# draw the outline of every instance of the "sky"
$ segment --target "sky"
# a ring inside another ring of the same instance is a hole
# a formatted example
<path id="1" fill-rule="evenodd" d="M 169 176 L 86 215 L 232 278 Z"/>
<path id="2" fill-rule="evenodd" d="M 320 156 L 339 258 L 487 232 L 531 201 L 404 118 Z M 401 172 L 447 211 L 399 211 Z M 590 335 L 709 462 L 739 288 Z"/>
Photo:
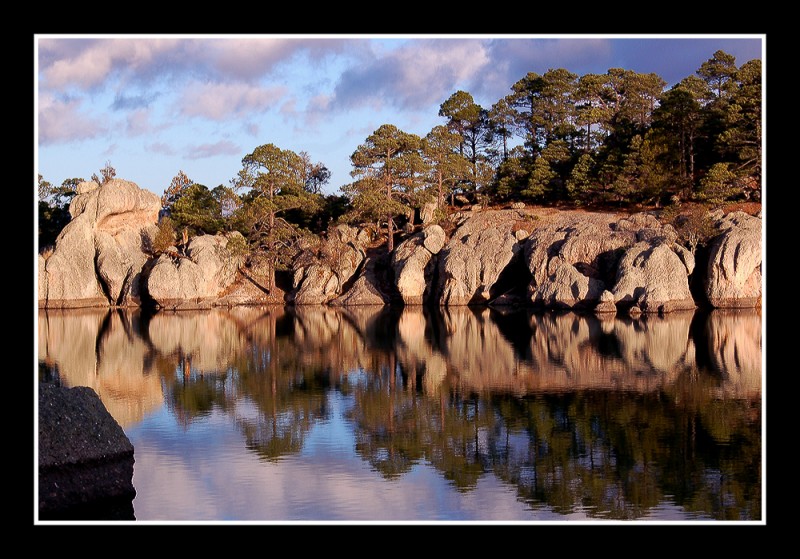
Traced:
<path id="1" fill-rule="evenodd" d="M 242 166 L 241 159 L 263 143 L 308 154 L 313 162 L 323 163 L 332 173 L 325 193 L 339 194 L 339 187 L 352 181 L 350 155 L 381 124 L 392 124 L 404 131 L 422 136 L 446 120 L 438 115 L 440 105 L 457 90 L 467 91 L 486 109 L 511 91 L 511 86 L 529 72 L 541 73 L 561 67 L 579 75 L 621 68 L 660 75 L 670 86 L 691 75 L 719 49 L 735 56 L 737 65 L 759 57 L 766 67 L 766 35 L 542 35 L 35 35 L 34 151 L 36 172 L 55 185 L 69 178 L 88 178 L 110 162 L 117 176 L 161 195 L 180 170 L 193 181 L 211 188 L 229 184 Z"/>

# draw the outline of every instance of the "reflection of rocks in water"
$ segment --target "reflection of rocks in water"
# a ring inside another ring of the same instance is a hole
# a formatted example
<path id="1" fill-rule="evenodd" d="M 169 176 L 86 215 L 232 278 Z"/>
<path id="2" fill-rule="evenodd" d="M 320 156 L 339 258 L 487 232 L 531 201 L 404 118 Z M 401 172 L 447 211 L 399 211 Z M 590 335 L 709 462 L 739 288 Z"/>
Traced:
<path id="1" fill-rule="evenodd" d="M 230 312 L 216 309 L 205 311 L 162 311 L 155 314 L 149 322 L 147 332 L 149 340 L 157 351 L 165 356 L 171 356 L 187 363 L 193 373 L 206 373 L 224 372 L 242 346 L 241 329 Z"/>
<path id="2" fill-rule="evenodd" d="M 163 395 L 158 376 L 146 364 L 146 357 L 150 351 L 138 333 L 138 324 L 131 323 L 138 320 L 138 313 L 111 312 L 108 328 L 102 334 L 98 350 L 97 381 L 97 391 L 110 413 L 123 425 L 135 424 L 147 414 L 160 406 L 163 400 Z"/>
<path id="3" fill-rule="evenodd" d="M 495 389 L 520 393 L 582 389 L 618 389 L 644 391 L 656 390 L 674 381 L 677 375 L 694 365 L 694 346 L 689 334 L 693 312 L 678 312 L 663 316 L 643 316 L 637 320 L 623 319 L 601 320 L 594 316 L 571 313 L 533 313 L 518 311 L 518 316 L 504 316 L 466 309 L 450 309 L 442 312 L 443 325 L 437 348 L 445 358 L 450 370 L 456 371 L 461 387 L 477 391 Z M 418 348 L 415 359 L 423 360 Z M 519 349 L 526 339 L 529 347 Z M 524 316 L 527 324 L 519 320 Z"/>
<path id="4" fill-rule="evenodd" d="M 428 321 L 422 307 L 415 306 L 404 309 L 398 321 L 397 332 L 398 337 L 396 348 L 398 359 L 405 369 L 414 375 L 414 381 L 417 375 L 421 373 L 425 393 L 434 394 L 442 384 L 447 374 L 448 365 L 444 357 L 438 352 L 434 351 L 430 344 L 427 333 Z"/>
<path id="5" fill-rule="evenodd" d="M 511 389 L 519 388 L 516 373 L 519 364 L 512 345 L 490 318 L 491 310 L 486 309 L 442 309 L 443 326 L 441 335 L 440 346 L 446 360 L 457 375 L 461 384 L 475 390 L 480 390 L 492 387 Z"/>
<path id="6" fill-rule="evenodd" d="M 647 379 L 641 379 L 642 374 L 651 373 L 651 379 L 668 383 L 674 381 L 676 376 L 687 368 L 694 366 L 694 345 L 689 336 L 693 312 L 673 312 L 666 315 L 643 315 L 637 320 L 620 320 L 615 323 L 615 334 L 620 341 L 622 356 L 627 368 L 627 376 L 635 385 L 643 380 L 645 384 L 642 388 L 646 390 L 657 387 L 647 388 Z"/>
<path id="7" fill-rule="evenodd" d="M 149 350 L 138 333 L 139 311 L 88 310 L 40 311 L 38 328 L 39 336 L 39 360 L 58 368 L 60 382 L 68 387 L 85 386 L 93 388 L 115 420 L 123 426 L 134 424 L 149 412 L 161 405 L 163 396 L 158 376 L 151 373 L 146 361 Z"/>
<path id="8" fill-rule="evenodd" d="M 368 337 L 375 334 L 374 322 L 380 318 L 384 312 L 383 307 L 371 306 L 359 306 L 344 309 L 321 307 L 297 307 L 291 311 L 295 317 L 295 323 L 293 343 L 304 362 L 317 365 L 336 374 L 362 369 L 369 370 L 378 370 L 380 362 L 380 351 L 368 342 Z M 380 330 L 378 336 L 384 331 Z"/>
<path id="9" fill-rule="evenodd" d="M 98 310 L 39 311 L 39 360 L 57 369 L 65 385 L 94 387 L 119 423 L 130 424 L 163 401 L 158 376 L 192 378 L 197 375 L 260 367 L 253 362 L 257 355 L 279 358 L 269 367 L 292 367 L 321 372 L 336 386 L 349 372 L 379 373 L 397 368 L 405 379 L 428 395 L 453 388 L 477 392 L 491 390 L 520 394 L 589 389 L 617 389 L 649 392 L 674 384 L 679 376 L 694 369 L 712 375 L 725 396 L 759 394 L 761 370 L 761 317 L 759 311 L 711 312 L 708 317 L 692 312 L 601 320 L 595 316 L 570 313 L 532 313 L 527 310 L 508 310 L 502 313 L 492 309 L 411 307 L 403 309 L 368 306 L 347 308 L 266 306 L 179 312 L 161 311 L 140 325 L 139 313 Z"/>
<path id="10" fill-rule="evenodd" d="M 760 396 L 762 371 L 762 319 L 760 309 L 746 309 L 736 310 L 718 309 L 709 313 L 706 329 L 711 361 L 723 376 L 723 382 L 721 388 L 723 395 L 735 394 L 733 395 Z"/>
<path id="11" fill-rule="evenodd" d="M 535 315 L 531 318 L 535 333 L 531 341 L 532 379 L 528 386 L 532 389 L 556 391 L 580 389 L 615 389 L 649 391 L 663 387 L 686 365 L 689 328 L 691 313 L 673 313 L 665 317 L 649 316 L 638 321 L 616 319 L 612 321 L 600 320 L 594 316 L 582 316 L 571 313 Z"/>
<path id="12" fill-rule="evenodd" d="M 94 388 L 94 380 L 96 376 L 97 361 L 96 346 L 98 342 L 98 336 L 104 321 L 109 314 L 109 310 L 81 309 L 68 311 L 54 310 L 46 311 L 40 310 L 38 320 L 38 359 L 50 365 L 57 365 L 61 379 L 69 386 L 89 386 Z"/>

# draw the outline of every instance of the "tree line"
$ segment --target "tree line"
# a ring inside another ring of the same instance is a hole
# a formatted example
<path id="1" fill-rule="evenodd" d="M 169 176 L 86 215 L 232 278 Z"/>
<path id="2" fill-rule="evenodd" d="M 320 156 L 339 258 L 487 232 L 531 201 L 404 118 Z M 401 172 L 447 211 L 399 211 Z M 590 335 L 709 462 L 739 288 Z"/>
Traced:
<path id="1" fill-rule="evenodd" d="M 675 206 L 687 201 L 714 205 L 737 199 L 760 200 L 762 128 L 761 60 L 753 59 L 737 67 L 735 57 L 719 50 L 688 77 L 668 89 L 662 77 L 614 67 L 603 74 L 578 75 L 559 67 L 540 74 L 530 72 L 513 84 L 508 94 L 489 107 L 479 106 L 469 92 L 458 90 L 441 103 L 438 114 L 444 121 L 422 136 L 406 132 L 391 124 L 382 124 L 351 154 L 352 182 L 341 186 L 337 194 L 323 193 L 331 174 L 323 162 L 313 162 L 307 153 L 290 151 L 270 143 L 259 146 L 242 158 L 242 166 L 228 184 L 210 189 L 179 171 L 162 194 L 162 243 L 175 243 L 197 234 L 238 230 L 247 238 L 251 255 L 263 255 L 276 265 L 311 233 L 323 233 L 331 222 L 372 223 L 386 233 L 388 251 L 393 250 L 394 232 L 425 204 L 434 204 L 441 217 L 456 203 L 502 205 L 517 201 L 539 204 L 629 208 Z M 69 218 L 66 209 L 81 179 L 69 178 L 56 188 L 39 176 L 39 246 L 49 245 Z M 100 183 L 114 177 L 114 171 L 109 162 L 93 179 Z"/>

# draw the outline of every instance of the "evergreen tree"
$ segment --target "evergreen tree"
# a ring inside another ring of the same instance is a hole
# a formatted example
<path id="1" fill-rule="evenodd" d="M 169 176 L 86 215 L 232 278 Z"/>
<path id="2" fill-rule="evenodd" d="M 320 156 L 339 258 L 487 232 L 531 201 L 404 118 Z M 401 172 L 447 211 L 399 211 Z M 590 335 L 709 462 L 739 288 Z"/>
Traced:
<path id="1" fill-rule="evenodd" d="M 206 186 L 193 182 L 170 207 L 170 215 L 175 227 L 179 230 L 188 229 L 187 235 L 192 236 L 200 234 L 214 234 L 224 229 L 224 221 L 220 202 Z"/>
<path id="2" fill-rule="evenodd" d="M 707 82 L 710 89 L 715 95 L 717 99 L 723 99 L 728 96 L 734 83 L 734 78 L 737 72 L 735 57 L 721 50 L 717 50 L 710 59 L 703 63 L 697 71 L 697 75 Z"/>
<path id="3" fill-rule="evenodd" d="M 472 95 L 464 91 L 459 90 L 442 103 L 438 115 L 448 119 L 447 127 L 461 138 L 459 153 L 471 163 L 471 171 L 468 183 L 461 189 L 476 191 L 485 185 L 485 175 L 480 167 L 485 158 L 484 150 L 490 139 L 488 119 L 488 112 L 479 105 L 475 103 Z"/>
<path id="4" fill-rule="evenodd" d="M 468 160 L 457 151 L 461 141 L 461 137 L 444 126 L 435 126 L 422 141 L 422 157 L 427 165 L 428 173 L 427 183 L 434 189 L 438 208 L 443 208 L 448 193 L 453 193 L 457 185 L 465 180 L 468 176 L 470 166 Z"/>
<path id="5" fill-rule="evenodd" d="M 388 236 L 387 247 L 390 253 L 394 248 L 394 219 L 397 215 L 410 213 L 411 208 L 408 202 L 413 202 L 423 166 L 420 150 L 422 141 L 418 136 L 404 132 L 393 125 L 384 124 L 369 136 L 351 155 L 352 170 L 350 175 L 357 180 L 343 189 L 351 199 L 354 210 L 357 214 L 374 216 L 382 215 L 387 225 Z"/>

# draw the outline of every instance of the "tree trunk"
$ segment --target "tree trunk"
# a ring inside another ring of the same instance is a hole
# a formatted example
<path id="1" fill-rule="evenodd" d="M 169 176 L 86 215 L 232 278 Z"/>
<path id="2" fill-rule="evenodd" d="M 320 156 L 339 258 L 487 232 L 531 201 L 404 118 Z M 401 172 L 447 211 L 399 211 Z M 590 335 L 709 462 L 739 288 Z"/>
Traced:
<path id="1" fill-rule="evenodd" d="M 392 214 L 391 211 L 387 214 L 387 233 L 388 231 L 387 248 L 389 253 L 393 252 L 394 247 Z M 391 173 L 388 167 L 389 163 L 390 154 L 387 149 L 386 170 L 386 190 L 387 202 L 391 205 L 392 193 L 392 186 Z"/>
<path id="2" fill-rule="evenodd" d="M 393 233 L 394 235 L 393 226 L 393 221 L 392 216 L 390 213 L 387 217 L 387 228 L 388 234 L 387 245 L 387 249 L 390 254 L 394 248 L 394 244 Z"/>

